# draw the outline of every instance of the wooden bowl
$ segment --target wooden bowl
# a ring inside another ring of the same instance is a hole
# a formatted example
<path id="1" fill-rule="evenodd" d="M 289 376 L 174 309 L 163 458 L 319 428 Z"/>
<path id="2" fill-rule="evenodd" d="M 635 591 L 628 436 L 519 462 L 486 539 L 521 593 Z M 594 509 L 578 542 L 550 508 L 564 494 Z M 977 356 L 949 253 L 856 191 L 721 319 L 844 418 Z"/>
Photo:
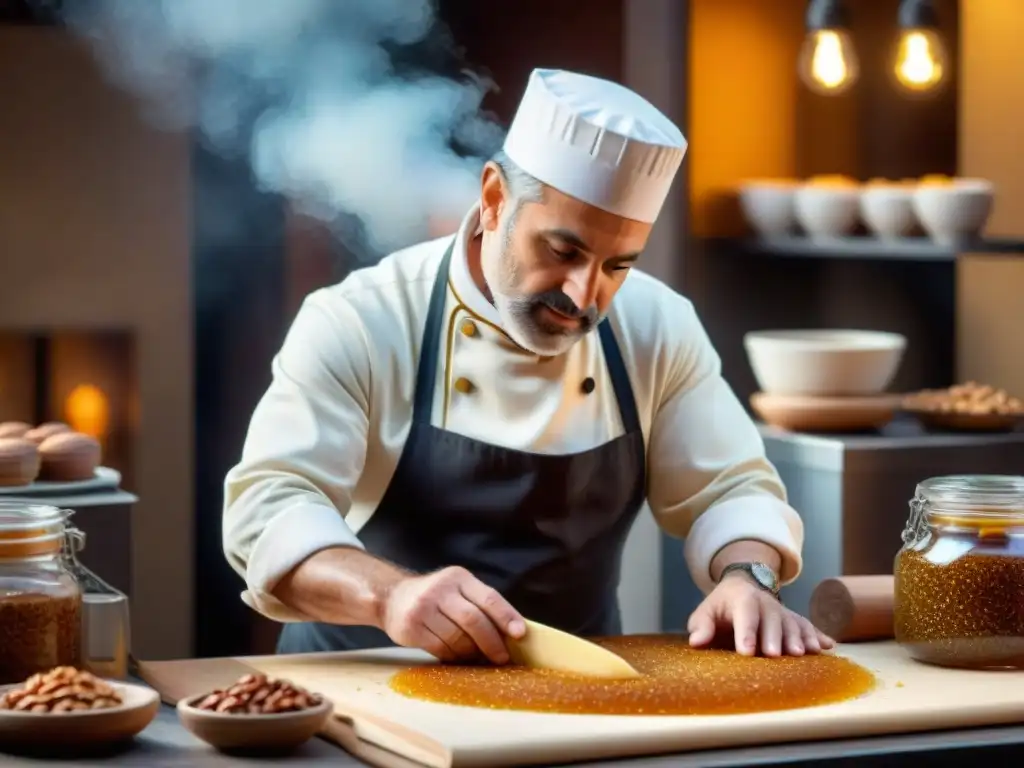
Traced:
<path id="1" fill-rule="evenodd" d="M 185 728 L 198 738 L 217 749 L 227 751 L 269 750 L 280 751 L 296 748 L 318 734 L 333 712 L 333 703 L 322 696 L 320 704 L 300 711 L 275 714 L 241 714 L 219 713 L 198 709 L 196 705 L 209 694 L 204 693 L 179 701 L 177 708 L 178 716 Z"/>
<path id="2" fill-rule="evenodd" d="M 798 395 L 779 395 L 764 393 L 757 393 L 751 396 L 751 406 L 760 418 L 769 425 L 792 431 L 829 433 L 846 432 L 856 432 L 880 428 L 892 420 L 900 405 L 900 398 L 896 396 L 836 397 L 822 397 Z"/>
<path id="3" fill-rule="evenodd" d="M 115 708 L 59 713 L 37 713 L 0 710 L 0 746 L 21 749 L 81 749 L 115 744 L 132 738 L 145 729 L 156 718 L 160 705 L 159 693 L 148 687 L 104 680 L 120 694 L 124 703 Z M 0 686 L 0 695 L 21 685 Z"/>

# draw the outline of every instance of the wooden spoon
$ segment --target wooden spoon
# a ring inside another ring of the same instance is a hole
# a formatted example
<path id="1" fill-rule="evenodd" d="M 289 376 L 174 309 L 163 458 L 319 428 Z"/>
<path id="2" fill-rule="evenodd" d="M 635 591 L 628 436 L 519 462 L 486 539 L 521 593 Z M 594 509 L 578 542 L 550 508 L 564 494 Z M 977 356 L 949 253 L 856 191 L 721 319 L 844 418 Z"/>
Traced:
<path id="1" fill-rule="evenodd" d="M 517 640 L 509 639 L 507 643 L 512 661 L 517 664 L 533 668 L 547 669 L 603 678 L 632 678 L 641 675 L 631 665 L 618 655 L 593 643 L 546 625 L 527 620 L 525 636 Z"/>

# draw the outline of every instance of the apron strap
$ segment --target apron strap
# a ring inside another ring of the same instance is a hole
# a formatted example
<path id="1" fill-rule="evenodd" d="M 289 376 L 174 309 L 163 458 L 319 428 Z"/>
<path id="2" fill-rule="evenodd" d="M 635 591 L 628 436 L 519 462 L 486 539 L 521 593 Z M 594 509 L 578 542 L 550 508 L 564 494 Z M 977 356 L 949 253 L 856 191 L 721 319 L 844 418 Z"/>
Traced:
<path id="1" fill-rule="evenodd" d="M 616 397 L 625 434 L 642 431 L 638 411 L 628 373 L 618 344 L 609 320 L 605 318 L 598 326 L 598 330 L 606 364 Z"/>
<path id="2" fill-rule="evenodd" d="M 413 422 L 428 425 L 431 419 L 438 361 L 438 347 L 444 320 L 448 274 L 455 241 L 454 236 L 443 257 L 432 288 L 421 346 L 414 397 Z M 616 398 L 625 433 L 640 432 L 641 426 L 629 376 L 620 349 L 609 321 L 605 319 L 597 326 L 605 360 Z"/>
<path id="3" fill-rule="evenodd" d="M 454 236 L 443 257 L 432 289 L 421 346 L 414 396 L 413 422 L 429 426 L 432 412 L 438 360 L 438 346 L 444 319 L 448 274 L 455 241 Z"/>

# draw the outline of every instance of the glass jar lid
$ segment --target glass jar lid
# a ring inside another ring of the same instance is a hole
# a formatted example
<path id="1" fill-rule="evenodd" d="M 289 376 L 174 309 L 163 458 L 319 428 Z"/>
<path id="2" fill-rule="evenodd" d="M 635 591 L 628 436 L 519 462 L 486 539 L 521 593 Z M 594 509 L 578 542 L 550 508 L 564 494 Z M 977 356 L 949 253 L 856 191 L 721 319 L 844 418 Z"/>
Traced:
<path id="1" fill-rule="evenodd" d="M 64 544 L 67 522 L 73 512 L 52 506 L 21 501 L 0 500 L 0 558 L 14 558 L 29 557 L 59 552 Z"/>
<path id="2" fill-rule="evenodd" d="M 15 538 L 19 532 L 29 533 L 42 529 L 50 530 L 63 528 L 72 513 L 68 510 L 64 510 L 53 506 L 20 501 L 0 500 L 0 536 L 11 534 L 10 538 Z"/>
<path id="3" fill-rule="evenodd" d="M 917 488 L 917 496 L 924 504 L 925 514 L 941 517 L 952 516 L 965 519 L 984 518 L 1018 519 L 1024 523 L 1024 477 L 1008 475 L 951 475 L 931 478 L 920 483 Z"/>

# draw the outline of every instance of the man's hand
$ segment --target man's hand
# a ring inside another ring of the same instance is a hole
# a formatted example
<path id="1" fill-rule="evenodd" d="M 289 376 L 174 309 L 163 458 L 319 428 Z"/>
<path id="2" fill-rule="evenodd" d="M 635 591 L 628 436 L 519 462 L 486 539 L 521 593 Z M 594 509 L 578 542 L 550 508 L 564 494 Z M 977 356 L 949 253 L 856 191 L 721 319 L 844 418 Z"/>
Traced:
<path id="1" fill-rule="evenodd" d="M 835 644 L 833 640 L 816 629 L 809 621 L 783 606 L 773 595 L 756 585 L 746 575 L 735 571 L 724 577 L 690 617 L 687 627 L 691 647 L 708 646 L 721 631 L 727 631 L 731 628 L 737 652 L 743 655 L 755 655 L 759 648 L 764 656 L 779 656 L 785 654 L 796 656 L 833 648 Z"/>
<path id="2" fill-rule="evenodd" d="M 383 607 L 382 628 L 394 642 L 402 646 L 420 648 L 445 661 L 475 657 L 481 653 L 494 663 L 503 664 L 510 661 L 504 637 L 520 638 L 525 632 L 525 624 L 522 617 L 497 591 L 481 582 L 468 571 L 460 567 L 450 567 L 430 574 L 407 576 L 391 586 Z"/>

